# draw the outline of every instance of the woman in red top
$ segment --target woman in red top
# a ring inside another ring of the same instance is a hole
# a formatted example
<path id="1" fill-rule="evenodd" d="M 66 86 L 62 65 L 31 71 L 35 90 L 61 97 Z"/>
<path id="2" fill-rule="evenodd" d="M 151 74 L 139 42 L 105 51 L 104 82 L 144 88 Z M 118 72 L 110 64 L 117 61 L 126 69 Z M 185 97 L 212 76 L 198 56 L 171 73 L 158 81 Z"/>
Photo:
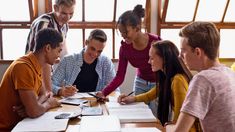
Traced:
<path id="1" fill-rule="evenodd" d="M 154 74 L 151 69 L 151 66 L 152 65 L 148 64 L 149 56 L 148 57 L 149 50 L 153 41 L 157 41 L 161 39 L 159 36 L 148 33 L 145 33 L 141 31 L 141 18 L 145 16 L 145 11 L 142 7 L 142 5 L 136 5 L 134 9 L 133 10 L 129 10 L 123 13 L 119 18 L 117 23 L 117 27 L 121 34 L 123 38 L 122 42 L 121 40 L 121 45 L 119 53 L 119 61 L 118 68 L 116 76 L 109 85 L 106 86 L 102 91 L 97 93 L 97 95 L 104 98 L 106 96 L 116 89 L 116 88 L 122 84 L 125 78 L 126 71 L 128 63 L 128 62 L 134 67 L 137 69 L 136 76 L 134 84 L 134 88 L 135 94 L 140 94 L 148 91 L 153 87 L 155 86 L 155 78 Z M 150 107 L 156 110 L 156 106 L 155 103 Z"/>

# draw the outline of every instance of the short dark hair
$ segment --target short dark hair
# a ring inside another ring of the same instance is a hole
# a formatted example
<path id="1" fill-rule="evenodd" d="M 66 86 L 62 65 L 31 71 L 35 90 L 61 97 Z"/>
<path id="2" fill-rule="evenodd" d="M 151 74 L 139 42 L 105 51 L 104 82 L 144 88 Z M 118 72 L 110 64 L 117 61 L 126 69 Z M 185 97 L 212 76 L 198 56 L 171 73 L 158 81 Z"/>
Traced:
<path id="1" fill-rule="evenodd" d="M 61 42 L 63 42 L 63 38 L 61 34 L 56 30 L 52 28 L 43 28 L 45 29 L 41 29 L 36 35 L 36 47 L 35 51 L 38 51 L 48 44 L 53 48 L 59 47 Z"/>
<path id="2" fill-rule="evenodd" d="M 93 39 L 98 40 L 101 42 L 106 42 L 107 40 L 107 36 L 103 30 L 99 29 L 95 29 L 91 31 L 89 36 L 88 39 L 89 40 Z"/>
<path id="3" fill-rule="evenodd" d="M 184 37 L 185 37 L 188 39 L 188 43 L 191 48 L 193 49 L 198 47 L 199 48 L 203 49 L 208 58 L 212 60 L 216 59 L 218 56 L 220 41 L 220 34 L 214 24 L 210 22 L 192 22 L 183 27 L 180 31 L 179 36 Z"/>

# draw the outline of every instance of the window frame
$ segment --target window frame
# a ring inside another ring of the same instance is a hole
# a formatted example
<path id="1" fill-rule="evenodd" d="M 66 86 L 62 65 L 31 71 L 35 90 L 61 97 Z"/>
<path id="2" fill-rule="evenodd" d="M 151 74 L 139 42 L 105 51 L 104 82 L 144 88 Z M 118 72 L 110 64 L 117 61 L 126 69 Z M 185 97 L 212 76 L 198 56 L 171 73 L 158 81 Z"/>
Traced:
<path id="1" fill-rule="evenodd" d="M 0 19 L 0 60 L 4 60 L 3 55 L 3 35 L 2 30 L 5 29 L 29 29 L 31 24 L 34 19 L 38 17 L 38 0 L 28 0 L 28 4 L 29 10 L 30 20 L 28 21 L 1 21 Z"/>
<path id="2" fill-rule="evenodd" d="M 82 0 L 82 21 L 70 21 L 69 24 L 69 28 L 72 29 L 82 29 L 83 41 L 82 39 L 83 48 L 85 43 L 84 43 L 86 39 L 85 36 L 85 30 L 88 29 L 100 28 L 103 29 L 111 29 L 112 31 L 112 57 L 111 59 L 115 62 L 119 61 L 115 55 L 115 35 L 117 31 L 116 28 L 116 24 L 117 24 L 116 20 L 116 16 L 117 0 L 114 0 L 114 4 L 113 17 L 112 21 L 106 22 L 108 21 L 99 21 L 95 22 L 95 21 L 90 22 L 85 20 L 85 0 Z M 144 28 L 146 32 L 150 32 L 150 28 L 151 22 L 150 24 L 151 18 L 151 2 L 150 0 L 146 0 L 145 13 L 145 17 L 142 23 L 142 27 Z M 52 0 L 46 0 L 45 5 L 46 12 L 51 12 L 52 10 Z"/>
<path id="3" fill-rule="evenodd" d="M 86 39 L 85 36 L 85 30 L 88 29 L 100 28 L 105 29 L 111 29 L 112 31 L 112 60 L 114 61 L 118 61 L 117 57 L 115 56 L 115 52 L 120 52 L 116 50 L 115 49 L 115 34 L 117 33 L 116 26 L 117 22 L 116 21 L 116 17 L 117 0 L 114 0 L 114 5 L 113 16 L 112 21 L 106 22 L 108 21 L 95 21 L 93 22 L 85 21 L 85 4 L 84 6 L 85 0 L 82 0 L 82 21 L 75 21 L 69 22 L 69 27 L 72 29 L 82 29 L 82 33 L 83 37 L 82 36 L 83 47 L 85 46 L 84 43 Z M 3 57 L 4 53 L 3 48 L 3 29 L 29 29 L 31 24 L 33 20 L 37 18 L 39 13 L 38 11 L 39 9 L 38 8 L 39 0 L 27 0 L 29 9 L 30 20 L 28 21 L 0 21 L 0 60 L 5 60 Z M 151 0 L 146 0 L 145 8 L 145 12 L 146 14 L 142 24 L 143 29 L 147 32 L 150 32 L 151 18 Z M 52 0 L 45 0 L 45 13 L 53 11 L 52 10 Z"/>
<path id="4" fill-rule="evenodd" d="M 198 8 L 200 0 L 197 0 L 196 3 L 195 11 L 193 15 L 193 20 L 189 22 L 178 22 L 176 21 L 166 22 L 166 17 L 169 1 L 170 0 L 159 0 L 157 3 L 158 8 L 157 13 L 157 30 L 156 28 L 157 34 L 159 34 L 161 37 L 161 29 L 179 29 L 191 22 L 195 21 L 197 10 L 198 12 Z M 224 22 L 225 16 L 228 9 L 229 4 L 230 0 L 228 0 L 226 4 L 224 12 L 222 18 L 220 22 L 212 22 L 215 24 L 219 31 L 219 33 L 221 29 L 235 29 L 235 22 Z M 220 58 L 220 60 L 227 61 L 235 61 L 235 58 Z"/>

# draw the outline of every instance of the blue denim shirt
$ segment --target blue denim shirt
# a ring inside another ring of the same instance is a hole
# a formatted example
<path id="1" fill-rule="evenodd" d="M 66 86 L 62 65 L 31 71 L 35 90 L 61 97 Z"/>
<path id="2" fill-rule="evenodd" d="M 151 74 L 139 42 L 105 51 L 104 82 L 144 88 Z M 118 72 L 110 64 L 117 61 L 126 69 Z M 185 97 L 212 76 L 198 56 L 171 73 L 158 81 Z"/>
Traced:
<path id="1" fill-rule="evenodd" d="M 69 85 L 73 85 L 73 84 L 77 77 L 80 71 L 83 64 L 83 54 L 84 50 L 83 49 L 80 53 L 76 53 L 72 55 L 65 56 L 61 61 L 56 69 L 53 73 L 52 78 L 52 84 L 53 92 L 54 94 L 58 94 L 59 89 L 63 86 Z M 115 69 L 113 64 L 111 60 L 107 57 L 101 54 L 98 58 L 96 67 L 95 69 L 98 75 L 98 80 L 97 84 L 96 91 L 101 91 L 104 87 L 110 83 L 115 76 Z"/>

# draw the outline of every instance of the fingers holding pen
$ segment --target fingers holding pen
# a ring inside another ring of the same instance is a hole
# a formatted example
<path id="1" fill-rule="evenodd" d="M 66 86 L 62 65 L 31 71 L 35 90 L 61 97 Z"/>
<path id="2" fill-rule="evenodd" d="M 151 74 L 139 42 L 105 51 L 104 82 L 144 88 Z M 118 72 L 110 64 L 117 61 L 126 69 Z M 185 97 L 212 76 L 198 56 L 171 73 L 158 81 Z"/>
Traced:
<path id="1" fill-rule="evenodd" d="M 77 93 L 78 92 L 78 88 L 77 90 L 76 85 L 67 85 L 69 86 L 65 86 L 60 89 L 59 94 L 60 95 L 66 97 L 71 96 Z"/>
<path id="2" fill-rule="evenodd" d="M 68 89 L 69 92 L 70 90 L 70 92 L 75 94 L 76 93 L 78 92 L 78 88 L 77 90 L 76 85 L 69 85 L 64 88 Z"/>
<path id="3" fill-rule="evenodd" d="M 135 97 L 133 96 L 129 96 L 125 94 L 121 94 L 118 98 L 118 103 L 123 104 L 127 104 L 135 102 Z"/>

